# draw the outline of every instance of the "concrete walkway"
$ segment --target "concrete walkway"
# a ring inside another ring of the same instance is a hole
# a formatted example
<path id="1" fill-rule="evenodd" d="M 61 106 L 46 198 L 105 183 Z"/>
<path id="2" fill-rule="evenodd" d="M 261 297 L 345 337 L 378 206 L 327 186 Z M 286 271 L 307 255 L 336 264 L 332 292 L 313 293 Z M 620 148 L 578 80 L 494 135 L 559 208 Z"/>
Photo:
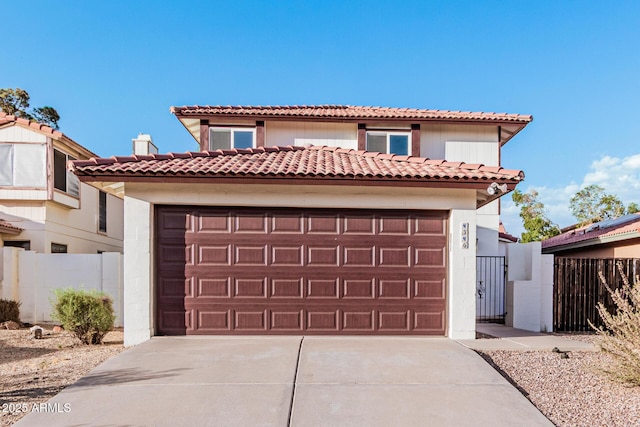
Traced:
<path id="1" fill-rule="evenodd" d="M 29 413 L 16 426 L 106 426 L 117 425 L 140 426 L 156 425 L 223 426 L 546 426 L 552 425 L 535 407 L 473 351 L 447 338 L 356 337 L 157 337 L 108 360 L 77 383 L 67 388 L 49 401 L 49 412 Z"/>
<path id="2" fill-rule="evenodd" d="M 514 350 L 518 351 L 537 350 L 549 351 L 556 347 L 562 351 L 595 351 L 598 349 L 592 344 L 574 340 L 551 334 L 532 332 L 505 326 L 500 324 L 478 323 L 476 326 L 476 331 L 494 337 L 493 339 L 459 340 L 458 342 L 465 346 L 477 350 Z"/>

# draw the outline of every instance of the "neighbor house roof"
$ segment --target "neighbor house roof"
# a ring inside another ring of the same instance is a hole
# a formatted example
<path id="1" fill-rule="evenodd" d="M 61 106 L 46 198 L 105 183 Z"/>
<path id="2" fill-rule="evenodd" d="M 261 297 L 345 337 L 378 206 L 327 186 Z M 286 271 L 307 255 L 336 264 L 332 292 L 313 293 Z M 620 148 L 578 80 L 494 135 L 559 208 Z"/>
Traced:
<path id="1" fill-rule="evenodd" d="M 16 235 L 23 231 L 23 229 L 12 225 L 2 220 L 0 220 L 0 234 L 7 234 Z"/>
<path id="2" fill-rule="evenodd" d="M 179 116 L 211 116 L 209 115 L 276 117 L 280 118 L 293 117 L 319 118 L 358 119 L 389 119 L 477 121 L 508 122 L 529 123 L 534 118 L 530 115 L 484 112 L 472 112 L 426 109 L 380 107 L 368 106 L 334 105 L 268 106 L 199 106 L 194 106 L 171 107 L 171 112 Z"/>
<path id="3" fill-rule="evenodd" d="M 542 248 L 544 252 L 549 253 L 565 250 L 597 245 L 635 238 L 640 238 L 640 213 L 635 214 L 630 214 L 619 218 L 601 221 L 596 223 L 574 229 L 554 237 L 542 241 Z"/>
<path id="4" fill-rule="evenodd" d="M 44 135 L 63 142 L 87 157 L 95 157 L 96 154 L 87 149 L 60 131 L 38 122 L 18 117 L 14 115 L 9 115 L 3 112 L 0 112 L 0 128 L 6 125 L 16 125 L 35 131 Z"/>
<path id="5" fill-rule="evenodd" d="M 508 233 L 502 222 L 500 222 L 499 225 L 499 238 L 505 240 L 509 241 L 514 242 L 514 243 L 518 241 L 518 238 Z"/>
<path id="6" fill-rule="evenodd" d="M 412 185 L 486 189 L 487 183 L 496 182 L 507 184 L 511 191 L 524 177 L 523 171 L 459 162 L 449 162 L 416 157 L 385 154 L 332 147 L 307 147 L 290 146 L 163 154 L 141 155 L 125 157 L 95 158 L 88 160 L 70 162 L 71 168 L 83 181 L 93 182 L 156 181 L 190 182 L 210 179 L 220 183 L 228 179 L 261 179 L 260 183 L 275 182 L 268 180 L 286 179 L 289 184 L 294 180 L 304 183 L 327 183 L 339 181 L 345 184 L 361 185 L 365 184 Z M 482 204 L 490 202 L 489 197 Z"/>

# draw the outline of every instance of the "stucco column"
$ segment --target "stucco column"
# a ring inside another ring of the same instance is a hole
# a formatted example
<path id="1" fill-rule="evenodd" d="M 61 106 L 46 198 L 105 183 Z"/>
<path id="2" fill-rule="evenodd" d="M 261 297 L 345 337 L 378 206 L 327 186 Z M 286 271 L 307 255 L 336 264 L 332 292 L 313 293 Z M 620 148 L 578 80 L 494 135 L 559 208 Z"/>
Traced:
<path id="1" fill-rule="evenodd" d="M 153 227 L 152 216 L 153 212 L 151 203 L 126 196 L 124 200 L 124 215 L 126 219 L 124 225 L 124 315 L 125 324 L 124 337 L 124 346 L 136 345 L 149 339 L 153 334 L 153 282 L 152 259 L 152 237 Z"/>
<path id="2" fill-rule="evenodd" d="M 449 229 L 449 255 L 448 288 L 448 334 L 451 339 L 475 339 L 475 327 L 476 305 L 475 295 L 476 287 L 476 210 L 453 209 L 450 216 Z M 463 236 L 466 231 L 468 245 L 464 245 Z"/>

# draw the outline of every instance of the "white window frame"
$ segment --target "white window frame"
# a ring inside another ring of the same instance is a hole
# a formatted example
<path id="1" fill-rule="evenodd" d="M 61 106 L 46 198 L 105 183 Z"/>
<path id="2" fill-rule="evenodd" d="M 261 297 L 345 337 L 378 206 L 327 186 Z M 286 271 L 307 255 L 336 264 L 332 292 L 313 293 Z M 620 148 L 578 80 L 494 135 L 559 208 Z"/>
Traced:
<path id="1" fill-rule="evenodd" d="M 256 127 L 231 127 L 217 126 L 215 127 L 209 127 L 209 150 L 214 150 L 213 145 L 213 133 L 216 131 L 222 131 L 231 132 L 231 136 L 230 145 L 229 149 L 235 149 L 235 132 L 252 132 L 252 145 L 250 148 L 256 148 Z"/>
<path id="2" fill-rule="evenodd" d="M 390 141 L 390 137 L 394 135 L 407 136 L 407 155 L 411 155 L 412 149 L 412 144 L 411 131 L 395 131 L 373 130 L 367 130 L 366 135 L 366 150 L 370 152 L 369 148 L 368 139 L 369 135 L 382 136 L 382 135 L 386 136 L 386 145 L 384 154 L 390 154 Z M 397 153 L 391 153 L 392 155 Z"/>

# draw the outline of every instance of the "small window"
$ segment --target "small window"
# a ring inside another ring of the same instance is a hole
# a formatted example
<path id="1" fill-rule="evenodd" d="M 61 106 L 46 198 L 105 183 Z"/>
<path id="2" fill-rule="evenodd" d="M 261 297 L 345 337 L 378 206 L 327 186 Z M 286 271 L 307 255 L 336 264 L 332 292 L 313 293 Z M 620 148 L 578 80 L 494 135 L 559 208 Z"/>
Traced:
<path id="1" fill-rule="evenodd" d="M 22 248 L 26 250 L 30 250 L 30 241 L 26 240 L 5 240 L 4 242 L 4 246 L 7 247 L 13 247 Z"/>
<path id="2" fill-rule="evenodd" d="M 79 197 L 79 181 L 77 176 L 71 172 L 67 170 L 67 164 L 69 160 L 76 160 L 75 158 L 60 151 L 54 149 L 54 188 L 64 192 L 75 197 Z"/>
<path id="3" fill-rule="evenodd" d="M 67 245 L 63 244 L 53 243 L 51 243 L 51 253 L 67 253 Z"/>
<path id="4" fill-rule="evenodd" d="M 234 148 L 239 149 L 253 148 L 255 145 L 255 133 L 254 129 L 246 128 L 210 128 L 210 150 L 226 150 Z"/>
<path id="5" fill-rule="evenodd" d="M 104 191 L 99 191 L 99 204 L 98 227 L 98 231 L 106 233 L 107 231 L 107 195 Z"/>
<path id="6" fill-rule="evenodd" d="M 367 151 L 379 152 L 388 154 L 407 155 L 409 154 L 410 141 L 410 137 L 409 133 L 395 132 L 367 132 Z"/>

